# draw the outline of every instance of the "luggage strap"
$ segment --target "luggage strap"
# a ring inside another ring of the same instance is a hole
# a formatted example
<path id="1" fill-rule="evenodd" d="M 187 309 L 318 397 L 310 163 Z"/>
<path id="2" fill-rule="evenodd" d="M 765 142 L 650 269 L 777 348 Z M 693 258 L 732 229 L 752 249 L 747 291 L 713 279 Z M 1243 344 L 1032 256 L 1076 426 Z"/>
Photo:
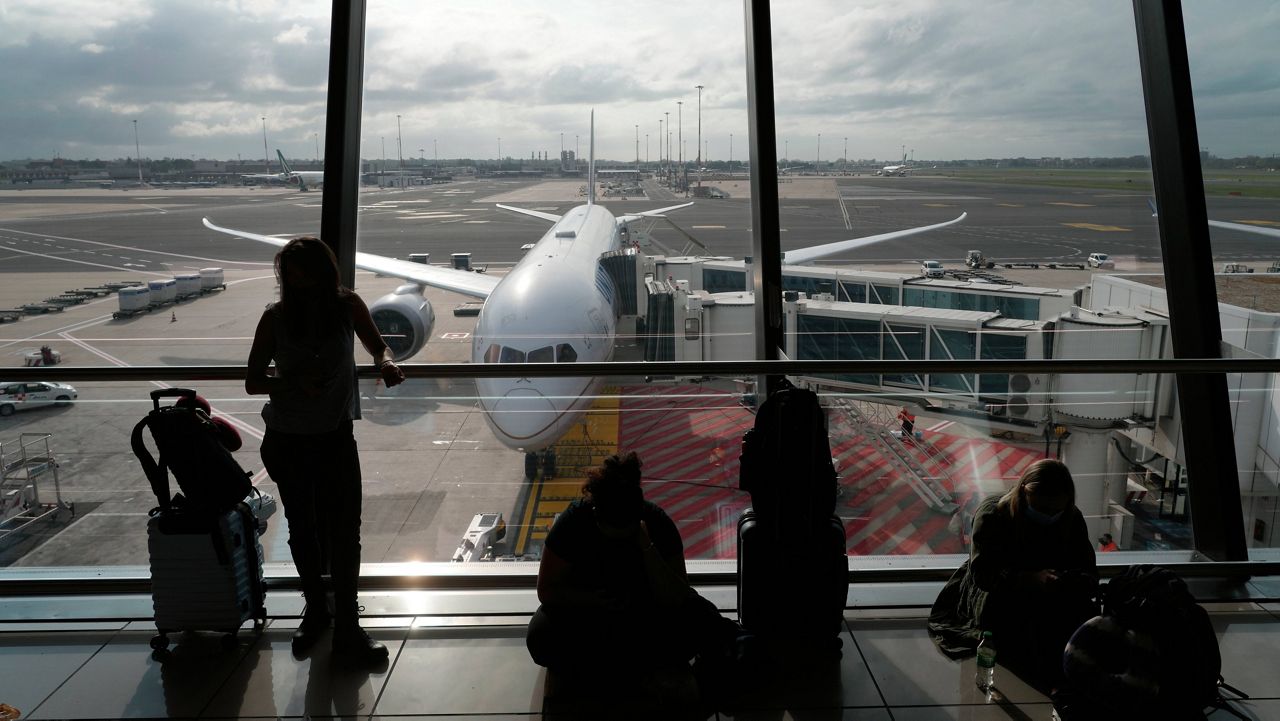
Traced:
<path id="1" fill-rule="evenodd" d="M 143 442 L 142 432 L 144 427 L 149 427 L 154 415 L 148 414 L 134 426 L 131 436 L 131 448 L 142 466 L 153 491 L 159 501 L 161 509 L 168 509 L 171 504 L 171 497 L 167 469 L 156 462 Z"/>

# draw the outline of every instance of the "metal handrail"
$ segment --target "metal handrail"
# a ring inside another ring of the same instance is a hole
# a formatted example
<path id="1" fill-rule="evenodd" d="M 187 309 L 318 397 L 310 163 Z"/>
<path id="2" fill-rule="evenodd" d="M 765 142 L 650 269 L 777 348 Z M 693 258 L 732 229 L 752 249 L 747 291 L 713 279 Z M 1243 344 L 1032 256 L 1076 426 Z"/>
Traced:
<path id="1" fill-rule="evenodd" d="M 91 577 L 70 577 L 48 574 L 0 573 L 0 597 L 151 594 L 151 581 L 144 567 L 101 568 Z M 531 570 L 523 573 L 462 573 L 442 572 L 438 570 L 419 573 L 362 574 L 360 584 L 361 592 L 412 591 L 431 591 L 530 590 L 536 587 L 537 576 Z M 1214 579 L 1238 582 L 1260 577 L 1280 576 L 1280 562 L 1262 561 L 1232 562 L 1205 562 L 1160 563 L 1183 578 Z M 858 568 L 849 570 L 848 579 L 851 584 L 882 583 L 926 583 L 947 581 L 955 571 L 952 567 Z M 737 582 L 736 571 L 700 571 L 690 569 L 689 582 L 697 586 L 734 586 Z M 265 585 L 269 591 L 301 591 L 301 581 L 295 574 L 267 576 Z M 1119 575 L 1128 565 L 1099 565 L 1099 574 L 1104 580 Z"/>
<path id="2" fill-rule="evenodd" d="M 805 376 L 853 374 L 1049 373 L 1067 374 L 1156 373 L 1171 374 L 1280 373 L 1280 359 L 1260 358 L 1232 359 L 1207 358 L 1203 359 L 1152 359 L 990 360 L 871 360 L 865 361 L 791 360 L 766 361 L 754 360 L 682 362 L 622 362 L 487 364 L 466 363 L 406 364 L 400 366 L 408 378 L 613 377 L 796 375 Z M 247 367 L 243 365 L 85 367 L 61 366 L 8 368 L 6 377 L 18 381 L 243 380 Z M 379 372 L 372 366 L 359 366 L 360 377 L 376 378 Z"/>

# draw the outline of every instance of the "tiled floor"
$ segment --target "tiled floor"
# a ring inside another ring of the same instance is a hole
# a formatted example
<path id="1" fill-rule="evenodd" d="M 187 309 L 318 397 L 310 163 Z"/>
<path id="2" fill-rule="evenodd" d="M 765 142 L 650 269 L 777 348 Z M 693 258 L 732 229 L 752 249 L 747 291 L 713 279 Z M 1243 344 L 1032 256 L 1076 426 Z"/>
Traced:
<path id="1" fill-rule="evenodd" d="M 109 624 L 97 629 L 10 631 L 0 634 L 0 701 L 22 711 L 24 719 L 151 718 L 365 718 L 473 721 L 563 718 L 544 699 L 545 672 L 528 660 L 520 618 L 398 618 L 371 620 L 372 633 L 390 647 L 392 660 L 384 670 L 358 671 L 340 665 L 321 647 L 307 658 L 295 659 L 290 650 L 291 619 L 275 619 L 260 637 L 245 633 L 231 650 L 215 635 L 188 635 L 165 663 L 152 659 L 149 643 L 154 631 L 149 623 Z M 898 721 L 1051 719 L 1048 700 L 1006 671 L 997 676 L 1001 695 L 989 700 L 973 687 L 973 661 L 952 662 L 938 653 L 925 634 L 921 608 L 912 614 L 848 611 L 843 660 L 836 666 L 799 669 L 773 677 L 743 693 L 733 709 L 699 714 L 635 711 L 635 703 L 612 709 L 580 710 L 579 718 L 693 718 L 732 721 Z M 1237 707 L 1251 719 L 1280 719 L 1280 607 L 1244 603 L 1212 607 L 1228 681 L 1254 696 Z M 1209 718 L 1229 718 L 1221 711 Z"/>

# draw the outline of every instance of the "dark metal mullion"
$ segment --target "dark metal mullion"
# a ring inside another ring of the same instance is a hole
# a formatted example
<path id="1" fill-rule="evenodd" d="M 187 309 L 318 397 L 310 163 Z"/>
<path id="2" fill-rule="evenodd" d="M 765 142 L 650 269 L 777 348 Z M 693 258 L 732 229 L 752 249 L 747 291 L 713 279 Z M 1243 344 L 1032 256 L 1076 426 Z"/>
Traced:
<path id="1" fill-rule="evenodd" d="M 755 304 L 755 360 L 779 359 L 783 336 L 780 225 L 777 180 L 775 108 L 769 0 L 744 0 L 749 128 L 749 152 L 751 173 L 753 261 L 752 269 Z"/>
<path id="2" fill-rule="evenodd" d="M 357 219 L 360 170 L 360 127 L 362 104 L 363 61 L 365 26 L 365 0 L 333 0 L 332 8 L 327 98 L 324 179 L 322 202 L 321 237 L 335 253 L 339 261 L 341 281 L 348 288 L 354 287 Z"/>
<path id="3" fill-rule="evenodd" d="M 1219 310 L 1213 268 L 1182 8 L 1177 0 L 1133 0 L 1153 173 L 1173 345 L 1175 358 L 1222 358 Z M 1227 384 L 1225 374 L 1178 375 L 1176 379 L 1182 432 L 1188 473 L 1189 499 L 1194 545 L 1205 555 L 1217 561 L 1245 560 L 1247 556 Z"/>

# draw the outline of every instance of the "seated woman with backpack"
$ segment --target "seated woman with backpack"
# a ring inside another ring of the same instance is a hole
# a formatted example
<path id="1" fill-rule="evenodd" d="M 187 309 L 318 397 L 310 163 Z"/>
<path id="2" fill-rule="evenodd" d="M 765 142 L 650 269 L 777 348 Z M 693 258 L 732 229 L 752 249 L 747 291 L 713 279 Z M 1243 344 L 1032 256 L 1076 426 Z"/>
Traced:
<path id="1" fill-rule="evenodd" d="M 1018 672 L 1022 679 L 1047 691 L 1061 685 L 1063 649 L 1076 627 L 1096 614 L 1097 573 L 1094 549 L 1082 514 L 1075 504 L 1075 488 L 1069 469 L 1058 460 L 1043 459 L 1030 465 L 1010 492 L 984 500 L 975 513 L 970 558 L 954 573 L 933 605 L 928 624 L 931 637 L 942 651 L 953 658 L 973 653 L 984 631 L 991 631 L 1000 664 Z"/>

